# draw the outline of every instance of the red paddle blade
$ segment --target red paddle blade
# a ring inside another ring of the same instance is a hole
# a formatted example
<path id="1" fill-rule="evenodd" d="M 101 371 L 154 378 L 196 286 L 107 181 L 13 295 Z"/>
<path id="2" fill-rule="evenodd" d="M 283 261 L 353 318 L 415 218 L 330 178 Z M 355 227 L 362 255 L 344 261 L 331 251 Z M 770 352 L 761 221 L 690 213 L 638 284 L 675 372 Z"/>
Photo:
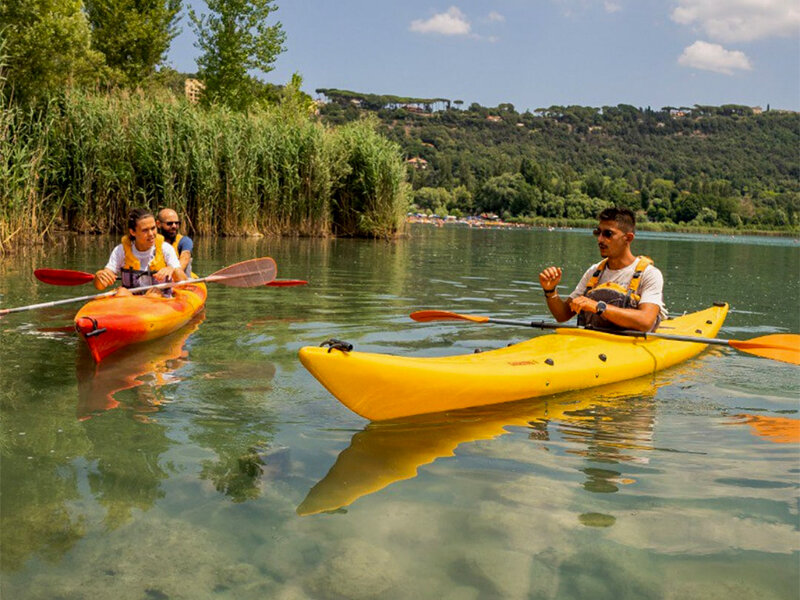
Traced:
<path id="1" fill-rule="evenodd" d="M 729 340 L 728 344 L 733 347 L 745 352 L 755 355 L 796 365 L 800 365 L 800 335 L 796 334 L 774 334 L 746 340 Z"/>
<path id="2" fill-rule="evenodd" d="M 90 273 L 78 271 L 62 269 L 49 269 L 46 268 L 34 270 L 34 274 L 37 279 L 45 283 L 53 285 L 70 286 L 79 285 L 87 283 L 94 279 L 94 275 Z"/>
<path id="3" fill-rule="evenodd" d="M 272 287 L 289 287 L 293 286 L 306 285 L 308 282 L 305 280 L 279 279 L 281 280 L 274 280 L 264 285 Z"/>
<path id="4" fill-rule="evenodd" d="M 260 286 L 266 285 L 275 278 L 277 271 L 277 267 L 275 261 L 269 257 L 265 257 L 244 261 L 220 270 L 209 276 L 204 279 L 221 283 L 227 286 L 245 288 Z"/>
<path id="5" fill-rule="evenodd" d="M 410 317 L 414 320 L 420 322 L 462 320 L 480 323 L 484 323 L 489 321 L 489 317 L 485 316 L 461 314 L 447 311 L 435 310 L 424 310 L 411 313 Z"/>

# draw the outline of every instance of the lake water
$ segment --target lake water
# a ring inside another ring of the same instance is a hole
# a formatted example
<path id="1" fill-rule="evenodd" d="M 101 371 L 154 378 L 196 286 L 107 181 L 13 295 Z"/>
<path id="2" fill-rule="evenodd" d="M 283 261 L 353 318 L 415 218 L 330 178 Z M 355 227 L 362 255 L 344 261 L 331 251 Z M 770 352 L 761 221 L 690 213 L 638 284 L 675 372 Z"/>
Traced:
<path id="1" fill-rule="evenodd" d="M 297 350 L 333 336 L 354 343 L 358 350 L 425 356 L 456 354 L 496 348 L 540 333 L 518 328 L 461 323 L 417 324 L 407 317 L 415 309 L 434 308 L 520 319 L 548 318 L 536 276 L 544 265 L 562 264 L 568 286 L 598 257 L 595 240 L 585 231 L 500 230 L 413 226 L 410 237 L 394 243 L 358 240 L 198 240 L 194 269 L 204 274 L 254 256 L 274 256 L 280 278 L 307 278 L 308 287 L 244 289 L 210 285 L 205 317 L 168 338 L 124 351 L 96 367 L 70 326 L 77 305 L 10 315 L 1 320 L 0 595 L 5 599 L 167 599 L 432 598 L 452 600 L 503 598 L 594 599 L 796 599 L 800 594 L 800 368 L 717 347 L 678 367 L 621 385 L 454 414 L 371 424 L 341 406 L 297 361 Z M 666 301 L 672 314 L 700 309 L 722 299 L 733 307 L 719 336 L 743 339 L 775 332 L 800 332 L 800 244 L 787 238 L 740 238 L 640 233 L 633 250 L 653 257 L 667 279 Z M 103 265 L 115 240 L 105 237 L 69 239 L 50 251 L 34 250 L 0 262 L 0 306 L 15 306 L 92 293 L 92 287 L 46 287 L 31 276 L 37 266 L 94 270 Z"/>

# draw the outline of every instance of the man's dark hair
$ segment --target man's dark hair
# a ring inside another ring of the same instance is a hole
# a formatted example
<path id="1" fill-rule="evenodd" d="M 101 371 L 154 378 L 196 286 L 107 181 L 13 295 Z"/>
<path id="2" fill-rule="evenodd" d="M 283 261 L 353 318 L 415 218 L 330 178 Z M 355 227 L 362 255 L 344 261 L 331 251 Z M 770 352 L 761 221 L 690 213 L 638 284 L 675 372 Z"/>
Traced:
<path id="1" fill-rule="evenodd" d="M 598 221 L 614 221 L 623 232 L 634 232 L 635 230 L 636 221 L 634 213 L 630 210 L 626 208 L 619 208 L 613 207 L 602 210 L 597 217 Z"/>
<path id="2" fill-rule="evenodd" d="M 148 217 L 154 217 L 151 211 L 147 209 L 143 208 L 138 208 L 131 211 L 128 216 L 128 230 L 136 230 L 137 223 L 142 219 Z"/>

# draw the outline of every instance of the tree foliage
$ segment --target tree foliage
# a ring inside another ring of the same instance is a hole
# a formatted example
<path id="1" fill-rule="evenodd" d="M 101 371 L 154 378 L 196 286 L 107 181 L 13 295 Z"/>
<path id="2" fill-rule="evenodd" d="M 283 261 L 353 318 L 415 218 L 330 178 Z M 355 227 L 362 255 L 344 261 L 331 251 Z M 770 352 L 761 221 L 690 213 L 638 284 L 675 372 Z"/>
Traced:
<path id="1" fill-rule="evenodd" d="M 21 103 L 27 103 L 46 98 L 71 85 L 89 85 L 97 81 L 102 72 L 104 62 L 102 54 L 91 48 L 91 31 L 80 0 L 0 0 L 0 34 L 6 55 L 5 75 L 7 79 L 5 92 Z"/>
<path id="2" fill-rule="evenodd" d="M 749 107 L 737 105 L 644 109 L 625 104 L 604 107 L 556 106 L 518 113 L 510 103 L 488 108 L 474 103 L 466 110 L 450 109 L 416 115 L 384 104 L 377 112 L 387 136 L 401 144 L 407 158 L 418 157 L 426 160 L 426 169 L 408 168 L 413 190 L 428 190 L 423 194 L 413 194 L 418 207 L 432 209 L 428 199 L 462 186 L 474 200 L 471 212 L 487 211 L 521 217 L 590 218 L 606 205 L 621 205 L 638 212 L 641 221 L 729 227 L 800 228 L 800 114 L 783 111 L 758 112 Z M 322 108 L 323 119 L 333 124 L 360 118 L 365 109 L 332 101 Z"/>
<path id="3" fill-rule="evenodd" d="M 84 0 L 85 10 L 91 25 L 93 47 L 105 56 L 105 61 L 111 71 L 112 80 L 128 86 L 135 86 L 153 75 L 157 66 L 162 63 L 171 41 L 178 32 L 177 24 L 181 0 Z"/>
<path id="4" fill-rule="evenodd" d="M 191 22 L 198 39 L 196 45 L 202 52 L 198 60 L 199 74 L 206 86 L 203 96 L 204 102 L 222 104 L 234 109 L 246 109 L 257 96 L 257 81 L 248 73 L 252 70 L 259 70 L 265 73 L 272 70 L 275 59 L 284 49 L 285 36 L 280 21 L 271 26 L 267 24 L 271 13 L 277 10 L 273 0 L 206 0 L 209 13 L 198 15 L 192 8 L 189 12 Z"/>

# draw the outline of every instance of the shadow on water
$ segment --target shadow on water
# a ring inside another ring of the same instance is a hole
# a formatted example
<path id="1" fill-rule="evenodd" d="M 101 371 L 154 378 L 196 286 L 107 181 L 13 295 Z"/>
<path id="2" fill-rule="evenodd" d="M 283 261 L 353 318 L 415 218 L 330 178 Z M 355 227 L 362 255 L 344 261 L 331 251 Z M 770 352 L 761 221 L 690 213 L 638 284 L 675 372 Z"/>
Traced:
<path id="1" fill-rule="evenodd" d="M 580 455 L 593 462 L 617 463 L 625 461 L 648 462 L 647 454 L 653 447 L 654 400 L 657 387 L 649 377 L 607 386 L 602 389 L 563 394 L 553 398 L 531 400 L 398 420 L 371 423 L 354 435 L 348 448 L 342 451 L 326 476 L 312 488 L 297 509 L 299 516 L 335 511 L 398 481 L 414 478 L 420 467 L 443 457 L 453 456 L 460 445 L 499 437 L 507 433 L 509 427 L 525 427 L 531 441 L 548 443 L 555 432 L 569 444 L 568 453 Z M 612 492 L 628 482 L 612 469 L 586 468 L 584 488 L 592 492 Z"/>

